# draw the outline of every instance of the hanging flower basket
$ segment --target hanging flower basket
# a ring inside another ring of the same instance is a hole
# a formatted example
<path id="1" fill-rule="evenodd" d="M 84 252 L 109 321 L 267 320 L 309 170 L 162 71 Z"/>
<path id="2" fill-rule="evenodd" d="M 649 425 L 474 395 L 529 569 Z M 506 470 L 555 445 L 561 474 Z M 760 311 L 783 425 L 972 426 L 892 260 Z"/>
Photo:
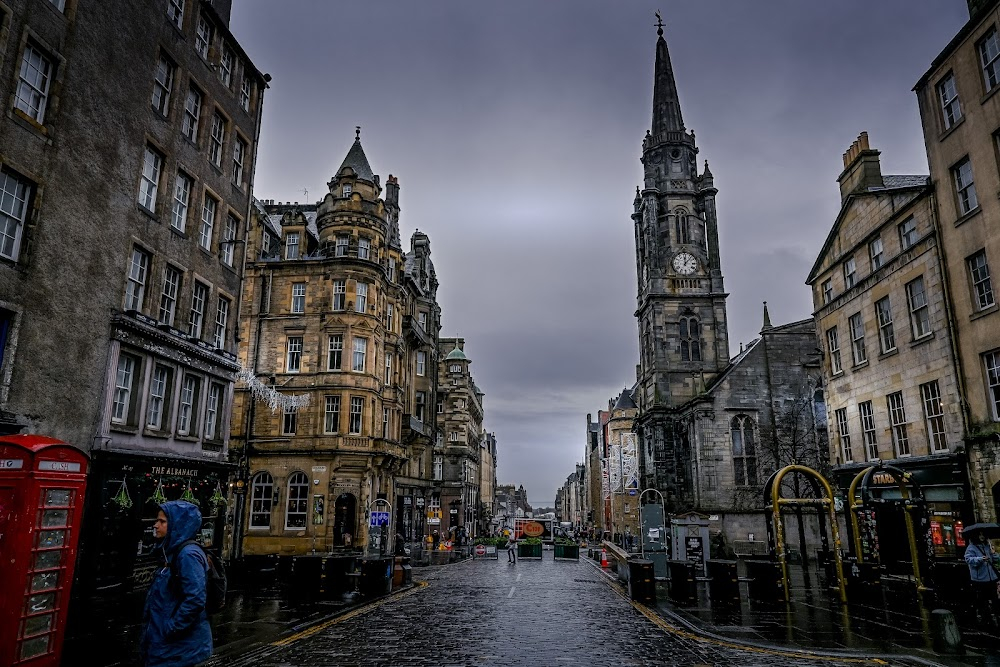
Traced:
<path id="1" fill-rule="evenodd" d="M 180 499 L 181 500 L 189 502 L 197 506 L 201 504 L 199 502 L 193 493 L 191 488 L 190 479 L 189 482 L 181 496 Z"/>
<path id="2" fill-rule="evenodd" d="M 226 503 L 226 501 L 221 489 L 221 485 L 218 481 L 216 488 L 213 494 L 210 498 L 209 501 L 216 510 L 220 507 Z"/>
<path id="3" fill-rule="evenodd" d="M 162 476 L 158 482 L 153 494 L 146 502 L 151 502 L 158 506 L 163 504 L 167 499 L 164 493 L 163 489 Z"/>
<path id="4" fill-rule="evenodd" d="M 128 492 L 125 479 L 123 479 L 120 487 L 116 495 L 111 500 L 119 509 L 126 510 L 132 507 L 133 503 Z"/>

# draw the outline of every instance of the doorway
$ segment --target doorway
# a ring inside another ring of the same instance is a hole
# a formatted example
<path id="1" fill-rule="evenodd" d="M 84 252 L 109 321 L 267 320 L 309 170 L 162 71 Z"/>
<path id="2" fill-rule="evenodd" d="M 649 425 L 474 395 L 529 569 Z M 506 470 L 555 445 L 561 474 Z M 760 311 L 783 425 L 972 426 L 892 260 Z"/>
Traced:
<path id="1" fill-rule="evenodd" d="M 351 547 L 356 536 L 356 512 L 357 504 L 355 496 L 349 493 L 343 493 L 336 498 L 334 512 L 334 546 Z"/>

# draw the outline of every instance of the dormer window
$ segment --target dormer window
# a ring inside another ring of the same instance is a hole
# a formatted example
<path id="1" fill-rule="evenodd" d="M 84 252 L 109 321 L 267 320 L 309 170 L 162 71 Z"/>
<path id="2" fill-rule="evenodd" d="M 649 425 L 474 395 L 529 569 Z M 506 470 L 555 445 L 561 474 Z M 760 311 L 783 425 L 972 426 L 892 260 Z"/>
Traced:
<path id="1" fill-rule="evenodd" d="M 353 190 L 351 184 L 345 184 L 342 191 L 343 197 L 347 198 L 351 196 Z"/>
<path id="2" fill-rule="evenodd" d="M 285 259 L 288 260 L 299 259 L 299 232 L 289 232 L 286 234 L 285 249 Z"/>

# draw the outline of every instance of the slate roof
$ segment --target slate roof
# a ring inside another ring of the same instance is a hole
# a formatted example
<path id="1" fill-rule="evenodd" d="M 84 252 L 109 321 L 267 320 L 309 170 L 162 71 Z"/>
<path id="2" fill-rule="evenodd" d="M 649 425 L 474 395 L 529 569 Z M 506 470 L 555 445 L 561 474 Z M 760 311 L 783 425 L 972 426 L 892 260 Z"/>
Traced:
<path id="1" fill-rule="evenodd" d="M 316 224 L 317 213 L 314 209 L 313 211 L 304 211 L 302 213 L 306 220 L 306 228 L 308 233 L 315 239 L 319 240 L 318 228 Z M 272 230 L 278 237 L 282 237 L 281 222 L 284 214 L 278 213 L 273 214 L 268 214 L 267 218 Z"/>
<path id="2" fill-rule="evenodd" d="M 349 167 L 354 171 L 358 178 L 372 182 L 374 182 L 374 175 L 371 167 L 361 145 L 360 139 L 357 138 L 349 151 L 337 173 L 339 174 L 345 167 Z"/>
<path id="3" fill-rule="evenodd" d="M 636 409 L 637 406 L 632 398 L 631 391 L 625 388 L 619 397 L 613 409 L 616 410 L 621 410 Z"/>
<path id="4" fill-rule="evenodd" d="M 923 175 L 884 175 L 883 180 L 886 190 L 918 187 L 922 187 L 929 184 L 929 176 Z"/>

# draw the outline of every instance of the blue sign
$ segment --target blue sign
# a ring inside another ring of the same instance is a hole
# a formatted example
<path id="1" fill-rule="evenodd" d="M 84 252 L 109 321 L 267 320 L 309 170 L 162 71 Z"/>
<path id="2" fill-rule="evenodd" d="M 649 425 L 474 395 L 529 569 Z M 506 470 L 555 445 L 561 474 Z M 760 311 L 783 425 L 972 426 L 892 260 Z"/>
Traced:
<path id="1" fill-rule="evenodd" d="M 386 511 L 372 511 L 370 518 L 370 526 L 388 526 L 390 521 L 390 512 Z"/>
<path id="2" fill-rule="evenodd" d="M 628 491 L 628 495 L 631 496 L 636 496 L 637 494 L 637 490 L 635 489 L 629 489 Z"/>

